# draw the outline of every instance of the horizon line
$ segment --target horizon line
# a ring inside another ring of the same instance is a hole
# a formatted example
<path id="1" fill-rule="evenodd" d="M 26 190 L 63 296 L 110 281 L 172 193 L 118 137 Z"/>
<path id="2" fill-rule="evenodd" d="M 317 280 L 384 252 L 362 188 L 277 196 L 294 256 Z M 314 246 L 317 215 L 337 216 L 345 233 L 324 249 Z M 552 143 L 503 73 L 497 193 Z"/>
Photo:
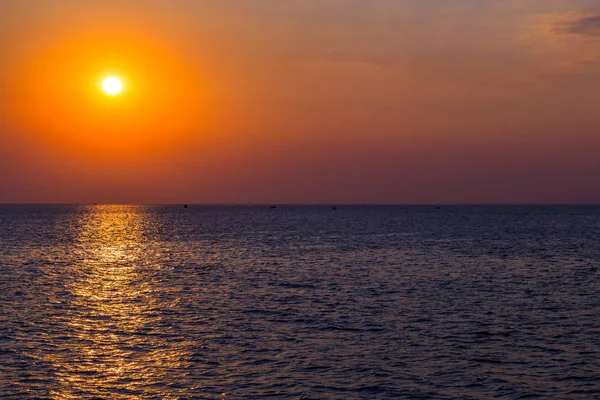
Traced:
<path id="1" fill-rule="evenodd" d="M 191 203 L 177 202 L 155 203 L 144 203 L 146 202 L 133 203 L 125 202 L 121 203 L 101 202 L 95 203 L 81 202 L 0 202 L 0 206 L 28 206 L 26 205 L 39 206 L 185 206 L 226 206 L 234 207 L 247 206 L 245 207 L 279 206 L 283 207 L 288 206 L 350 206 L 348 207 L 356 206 L 360 207 L 365 206 L 376 206 L 419 207 L 430 206 L 437 207 L 444 206 L 448 207 L 467 206 L 600 206 L 600 203 L 507 203 L 440 203 L 360 203 L 337 203 L 333 202 L 325 203 L 229 203 Z"/>

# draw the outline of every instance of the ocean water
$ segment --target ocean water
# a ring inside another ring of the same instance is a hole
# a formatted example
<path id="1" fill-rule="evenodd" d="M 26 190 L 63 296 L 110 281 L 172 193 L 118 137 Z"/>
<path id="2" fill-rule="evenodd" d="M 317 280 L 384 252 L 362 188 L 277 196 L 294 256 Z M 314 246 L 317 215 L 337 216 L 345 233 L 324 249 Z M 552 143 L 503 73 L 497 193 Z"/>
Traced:
<path id="1" fill-rule="evenodd" d="M 600 207 L 496 207 L 472 206 L 424 207 L 348 206 L 279 207 L 163 206 L 0 206 L 0 399 L 373 399 L 600 398 Z"/>

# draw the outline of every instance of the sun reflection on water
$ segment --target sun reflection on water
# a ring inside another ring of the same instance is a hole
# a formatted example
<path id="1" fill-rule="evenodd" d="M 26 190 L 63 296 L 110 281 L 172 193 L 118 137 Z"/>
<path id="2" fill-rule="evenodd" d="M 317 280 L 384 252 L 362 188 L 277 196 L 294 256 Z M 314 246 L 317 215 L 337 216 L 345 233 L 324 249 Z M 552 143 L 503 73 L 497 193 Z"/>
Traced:
<path id="1" fill-rule="evenodd" d="M 78 241 L 79 263 L 72 268 L 72 275 L 66 288 L 70 300 L 66 315 L 61 317 L 65 330 L 64 347 L 57 351 L 52 361 L 61 388 L 52 394 L 56 399 L 74 399 L 84 396 L 88 397 L 130 399 L 144 397 L 171 398 L 161 388 L 187 367 L 188 347 L 184 340 L 174 335 L 170 326 L 160 315 L 171 305 L 161 297 L 160 286 L 164 277 L 156 250 L 148 247 L 146 236 L 152 233 L 152 213 L 138 207 L 105 206 L 89 208 L 82 217 Z M 169 395 L 177 392 L 171 389 Z"/>

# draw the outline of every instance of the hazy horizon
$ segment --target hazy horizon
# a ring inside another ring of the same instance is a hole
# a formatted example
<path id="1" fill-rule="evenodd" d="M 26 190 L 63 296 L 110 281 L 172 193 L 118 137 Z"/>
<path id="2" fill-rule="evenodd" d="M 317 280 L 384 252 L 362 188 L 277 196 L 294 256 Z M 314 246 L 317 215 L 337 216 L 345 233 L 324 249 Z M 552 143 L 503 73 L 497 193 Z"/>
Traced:
<path id="1" fill-rule="evenodd" d="M 600 203 L 345 203 L 341 202 L 323 203 L 272 203 L 267 202 L 263 203 L 189 203 L 182 202 L 164 203 L 108 203 L 96 202 L 92 203 L 82 202 L 69 202 L 49 203 L 27 202 L 22 202 L 18 203 L 0 203 L 0 206 L 137 206 L 146 207 L 177 206 L 222 207 L 266 207 L 275 206 L 283 208 L 288 207 L 361 207 L 365 206 L 370 207 L 599 207 Z"/>

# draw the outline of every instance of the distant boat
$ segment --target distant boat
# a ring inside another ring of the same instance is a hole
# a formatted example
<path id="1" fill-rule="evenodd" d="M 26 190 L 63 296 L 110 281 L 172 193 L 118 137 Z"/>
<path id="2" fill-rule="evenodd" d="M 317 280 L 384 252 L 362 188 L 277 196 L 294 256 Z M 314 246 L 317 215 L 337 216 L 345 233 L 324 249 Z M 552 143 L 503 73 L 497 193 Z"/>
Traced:
<path id="1" fill-rule="evenodd" d="M 334 211 L 338 209 L 336 207 L 335 204 L 332 208 L 333 211 L 334 209 Z"/>
<path id="2" fill-rule="evenodd" d="M 275 209 L 278 207 L 276 205 L 272 205 L 271 207 L 270 205 L 270 209 Z"/>
<path id="3" fill-rule="evenodd" d="M 186 205 L 185 203 L 184 208 L 186 208 L 187 210 L 188 206 L 187 203 Z"/>

